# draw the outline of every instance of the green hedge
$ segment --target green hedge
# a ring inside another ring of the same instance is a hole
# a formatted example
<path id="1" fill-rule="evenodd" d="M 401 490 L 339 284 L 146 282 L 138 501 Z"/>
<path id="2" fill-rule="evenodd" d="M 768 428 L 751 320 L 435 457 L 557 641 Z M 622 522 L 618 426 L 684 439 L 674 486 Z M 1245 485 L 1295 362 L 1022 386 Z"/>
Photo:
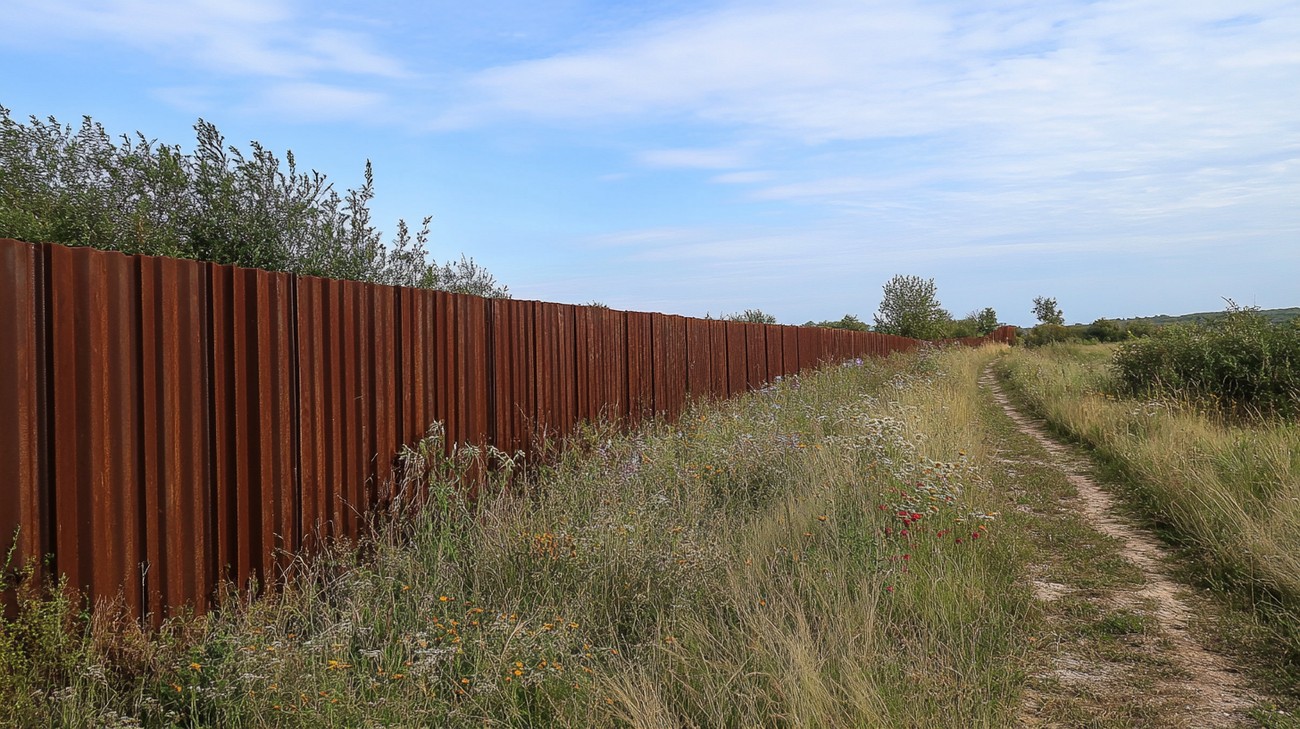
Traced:
<path id="1" fill-rule="evenodd" d="M 1255 310 L 1230 307 L 1226 317 L 1202 323 L 1167 326 L 1157 330 L 1152 336 L 1120 345 L 1113 364 L 1119 381 L 1128 394 L 1176 393 L 1213 401 L 1228 411 L 1293 417 L 1300 414 L 1300 320 L 1275 325 Z"/>

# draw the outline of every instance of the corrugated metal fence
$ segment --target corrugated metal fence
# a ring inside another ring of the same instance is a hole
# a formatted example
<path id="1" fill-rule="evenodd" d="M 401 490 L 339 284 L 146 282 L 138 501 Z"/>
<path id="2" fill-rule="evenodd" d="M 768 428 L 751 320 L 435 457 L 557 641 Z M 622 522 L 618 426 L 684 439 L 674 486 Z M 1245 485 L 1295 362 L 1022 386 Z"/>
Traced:
<path id="1" fill-rule="evenodd" d="M 363 510 L 376 503 L 401 444 L 417 441 L 435 420 L 444 423 L 449 441 L 530 450 L 535 433 L 565 435 L 580 421 L 603 415 L 632 422 L 657 413 L 676 418 L 690 396 L 729 397 L 824 361 L 914 349 L 918 340 L 821 328 L 752 324 L 529 301 L 504 300 L 307 277 L 189 261 L 0 239 L 0 535 L 6 547 L 17 531 L 16 562 L 49 556 L 46 567 L 94 597 L 122 595 L 131 611 L 158 619 L 175 605 L 206 607 L 216 585 L 227 579 L 240 586 L 278 574 L 284 554 L 299 551 L 319 536 L 357 536 Z"/>

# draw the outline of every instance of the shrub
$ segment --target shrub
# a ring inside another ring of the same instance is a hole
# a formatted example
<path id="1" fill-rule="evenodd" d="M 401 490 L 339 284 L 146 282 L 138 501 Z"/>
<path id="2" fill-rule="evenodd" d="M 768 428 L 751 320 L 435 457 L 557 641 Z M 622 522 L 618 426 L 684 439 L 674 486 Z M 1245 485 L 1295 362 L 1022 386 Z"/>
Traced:
<path id="1" fill-rule="evenodd" d="M 284 161 L 254 141 L 248 153 L 228 144 L 213 124 L 200 120 L 195 124 L 196 144 L 192 153 L 151 140 L 142 135 L 114 137 L 87 116 L 76 131 L 52 118 L 21 123 L 0 105 L 0 237 L 120 251 L 124 253 L 178 257 L 315 276 L 438 289 L 485 296 L 507 297 L 509 292 L 490 273 L 466 257 L 443 264 L 427 261 L 428 217 L 415 233 L 399 220 L 394 238 L 387 247 L 371 220 L 369 206 L 375 191 L 370 164 L 366 165 L 363 186 L 339 194 L 324 174 L 300 172 L 292 152 L 286 152 Z"/>
<path id="2" fill-rule="evenodd" d="M 775 316 L 766 313 L 759 309 L 746 309 L 743 313 L 731 314 L 723 316 L 724 320 L 743 322 L 766 324 L 776 324 L 777 320 Z"/>
<path id="3" fill-rule="evenodd" d="M 1213 401 L 1226 410 L 1241 413 L 1259 413 L 1292 416 L 1300 414 L 1300 327 L 1295 324 L 1273 325 L 1255 310 L 1239 308 L 1230 303 L 1226 317 L 1202 323 L 1169 326 L 1156 331 L 1151 337 L 1122 345 L 1115 354 L 1114 369 L 1122 389 L 1130 394 L 1173 393 Z"/>
<path id="4" fill-rule="evenodd" d="M 1034 347 L 1077 339 L 1077 335 L 1069 327 L 1055 323 L 1043 323 L 1034 327 L 1024 336 L 1023 340 L 1026 346 Z"/>
<path id="5" fill-rule="evenodd" d="M 1121 342 L 1136 338 L 1147 336 L 1153 331 L 1153 326 L 1144 322 L 1127 322 L 1101 318 L 1083 328 L 1082 333 L 1083 338 L 1101 343 Z"/>

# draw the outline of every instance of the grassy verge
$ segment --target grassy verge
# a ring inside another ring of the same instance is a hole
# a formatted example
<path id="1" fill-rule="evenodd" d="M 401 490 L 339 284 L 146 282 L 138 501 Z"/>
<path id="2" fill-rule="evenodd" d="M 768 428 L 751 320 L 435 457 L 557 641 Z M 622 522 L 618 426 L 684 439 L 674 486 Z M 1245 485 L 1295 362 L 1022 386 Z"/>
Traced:
<path id="1" fill-rule="evenodd" d="M 1110 369 L 1111 347 L 1069 345 L 1016 351 L 999 363 L 999 370 L 1025 404 L 1061 432 L 1089 446 L 1107 462 L 1122 483 L 1127 503 L 1189 557 L 1183 577 L 1212 588 L 1239 609 L 1207 637 L 1227 651 L 1242 653 L 1280 691 L 1294 695 L 1300 682 L 1300 426 L 1280 419 L 1250 424 L 1227 422 L 1172 400 L 1137 400 L 1114 397 Z"/>
<path id="2" fill-rule="evenodd" d="M 341 545 L 300 566 L 293 581 L 273 595 L 202 618 L 172 621 L 150 637 L 101 613 L 80 615 L 75 597 L 57 592 L 27 595 L 17 617 L 0 625 L 0 697 L 17 725 L 26 726 L 828 726 L 1006 726 L 1015 724 L 1038 616 L 1022 574 L 1033 543 L 1019 528 L 1025 516 L 993 514 L 1013 506 L 1013 496 L 988 478 L 997 440 L 989 429 L 991 407 L 974 382 L 995 351 L 991 348 L 836 366 L 727 403 L 698 405 L 676 424 L 654 423 L 628 435 L 592 426 L 544 467 L 525 469 L 498 453 L 500 478 L 471 503 L 454 495 L 470 454 L 446 460 L 435 440 L 408 454 L 427 496 L 420 516 L 382 526 L 365 550 Z"/>

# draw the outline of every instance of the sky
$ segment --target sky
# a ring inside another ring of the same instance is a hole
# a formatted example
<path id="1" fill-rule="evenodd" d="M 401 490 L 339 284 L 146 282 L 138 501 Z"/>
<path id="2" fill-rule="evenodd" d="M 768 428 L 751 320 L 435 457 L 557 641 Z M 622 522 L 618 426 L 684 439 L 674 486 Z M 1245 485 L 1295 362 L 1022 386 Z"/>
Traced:
<path id="1" fill-rule="evenodd" d="M 339 190 L 360 185 L 367 159 L 376 179 L 375 220 L 385 232 L 432 215 L 431 249 L 438 260 L 470 255 L 521 298 L 700 316 L 760 309 L 786 324 L 856 315 L 870 322 L 885 282 L 898 273 L 934 279 L 940 301 L 956 318 L 991 305 L 1005 323 L 1030 325 L 1034 296 L 1056 297 L 1067 321 L 1222 310 L 1226 299 L 1266 308 L 1300 306 L 1300 1 L 1211 0 L 797 0 L 523 0 L 334 2 L 330 0 L 4 0 L 0 53 L 0 103 L 18 118 L 51 116 L 74 125 L 88 115 L 115 134 L 132 133 L 191 149 L 196 119 L 206 119 L 244 150 L 252 140 L 328 175 Z"/>

